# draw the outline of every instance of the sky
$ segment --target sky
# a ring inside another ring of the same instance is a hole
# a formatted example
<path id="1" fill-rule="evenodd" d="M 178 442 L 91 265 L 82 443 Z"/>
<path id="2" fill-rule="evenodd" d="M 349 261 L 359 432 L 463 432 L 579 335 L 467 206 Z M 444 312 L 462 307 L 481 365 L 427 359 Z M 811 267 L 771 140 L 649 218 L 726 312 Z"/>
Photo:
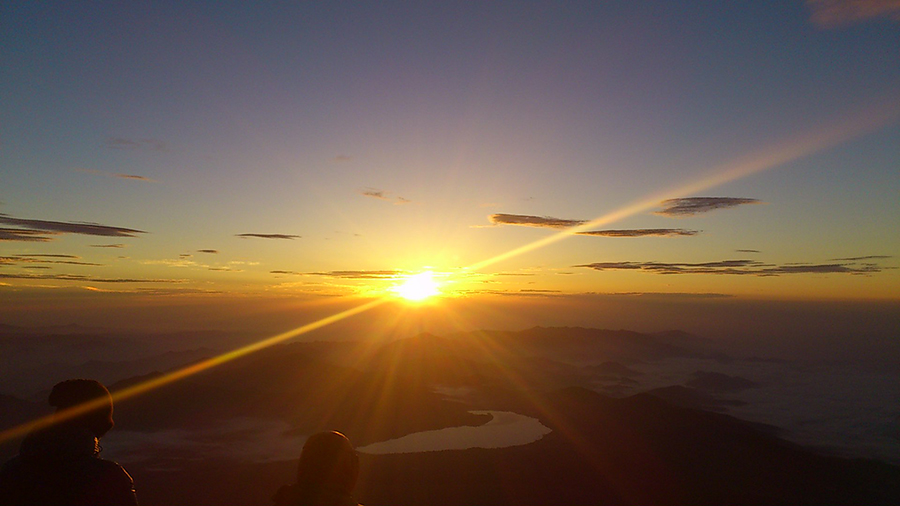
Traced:
<path id="1" fill-rule="evenodd" d="M 617 297 L 673 307 L 668 301 L 824 304 L 821 308 L 850 307 L 863 316 L 869 307 L 900 315 L 900 6 L 897 0 L 801 0 L 781 2 L 34 2 L 7 2 L 0 6 L 0 105 L 0 322 L 15 324 L 85 322 L 111 325 L 213 322 L 239 312 L 264 316 L 274 307 L 294 309 L 305 318 L 386 294 L 412 274 L 431 272 L 441 294 L 429 304 L 501 304 L 505 310 L 561 316 L 550 323 L 587 323 Z"/>

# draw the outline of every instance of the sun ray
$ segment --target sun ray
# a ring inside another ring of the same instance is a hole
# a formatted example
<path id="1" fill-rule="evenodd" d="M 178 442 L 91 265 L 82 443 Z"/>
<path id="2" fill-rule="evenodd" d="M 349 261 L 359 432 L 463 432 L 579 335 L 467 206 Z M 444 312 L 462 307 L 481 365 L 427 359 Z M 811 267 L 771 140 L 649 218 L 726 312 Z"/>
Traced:
<path id="1" fill-rule="evenodd" d="M 759 151 L 751 156 L 718 166 L 709 171 L 707 176 L 698 180 L 635 202 L 576 227 L 570 228 L 466 267 L 471 272 L 557 242 L 587 229 L 608 224 L 632 215 L 654 208 L 660 201 L 706 190 L 744 177 L 771 169 L 834 146 L 850 139 L 869 133 L 894 121 L 900 116 L 900 101 L 893 95 L 889 100 L 857 111 L 836 124 L 832 123 L 825 128 L 815 130 L 783 144 Z M 114 402 L 130 398 L 292 338 L 326 326 L 376 307 L 388 301 L 391 297 L 381 297 L 316 321 L 175 371 L 157 378 L 111 393 Z M 0 443 L 75 417 L 99 407 L 99 402 L 90 402 L 4 430 L 0 434 Z M 416 296 L 405 297 L 409 300 L 425 300 L 438 288 L 431 277 L 432 282 L 416 281 L 423 286 L 409 291 Z"/>

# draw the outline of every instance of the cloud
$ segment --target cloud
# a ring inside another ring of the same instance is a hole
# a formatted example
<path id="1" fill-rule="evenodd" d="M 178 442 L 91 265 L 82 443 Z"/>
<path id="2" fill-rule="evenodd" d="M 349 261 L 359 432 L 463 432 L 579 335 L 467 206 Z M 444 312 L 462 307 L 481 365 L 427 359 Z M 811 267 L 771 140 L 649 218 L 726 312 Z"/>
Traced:
<path id="1" fill-rule="evenodd" d="M 82 289 L 94 292 L 101 293 L 131 294 L 167 296 L 168 295 L 203 294 L 220 294 L 225 292 L 217 290 L 213 290 L 193 288 L 180 288 L 176 287 L 170 288 L 155 288 L 141 287 L 133 289 L 114 289 L 100 288 L 92 286 L 81 286 Z"/>
<path id="2" fill-rule="evenodd" d="M 669 199 L 660 203 L 665 208 L 653 214 L 674 217 L 690 216 L 715 210 L 734 207 L 746 204 L 757 204 L 762 202 L 758 200 L 750 198 L 720 197 L 689 197 L 685 198 Z"/>
<path id="3" fill-rule="evenodd" d="M 59 232 L 49 232 L 44 230 L 30 229 L 22 229 L 0 228 L 0 241 L 11 241 L 34 242 L 48 242 L 54 239 L 49 235 L 59 235 Z"/>
<path id="4" fill-rule="evenodd" d="M 278 239 L 284 239 L 291 240 L 302 237 L 298 235 L 280 234 L 272 234 L 250 233 L 244 233 L 242 234 L 236 234 L 236 237 L 247 238 L 251 238 Z"/>
<path id="5" fill-rule="evenodd" d="M 81 258 L 75 255 L 65 254 L 21 254 L 20 257 L 36 257 L 57 258 L 61 258 L 78 259 Z"/>
<path id="6" fill-rule="evenodd" d="M 124 244 L 119 243 L 115 244 L 102 244 L 90 245 L 90 247 L 99 248 L 124 248 L 127 246 Z"/>
<path id="7" fill-rule="evenodd" d="M 713 292 L 699 292 L 695 293 L 685 292 L 617 292 L 613 293 L 589 293 L 586 295 L 603 295 L 626 296 L 671 299 L 702 299 L 725 298 L 731 298 L 736 297 L 732 294 L 728 294 Z"/>
<path id="8" fill-rule="evenodd" d="M 389 201 L 394 200 L 394 205 L 400 205 L 412 203 L 413 202 L 409 199 L 399 196 L 394 199 L 392 199 L 389 195 L 390 192 L 373 188 L 367 188 L 358 192 L 363 196 Z"/>
<path id="9" fill-rule="evenodd" d="M 74 222 L 64 222 L 15 218 L 4 214 L 0 213 L 0 223 L 22 227 L 26 227 L 30 231 L 39 230 L 52 232 L 81 234 L 88 235 L 122 237 L 136 237 L 136 234 L 142 234 L 146 232 L 140 230 L 118 227 L 107 226 L 94 223 Z"/>
<path id="10" fill-rule="evenodd" d="M 635 262 L 630 261 L 618 262 L 601 262 L 573 266 L 588 268 L 601 271 L 612 270 L 629 270 L 668 275 L 683 274 L 742 275 L 765 276 L 776 276 L 794 274 L 852 274 L 857 275 L 877 273 L 887 268 L 870 263 L 859 263 L 853 262 L 825 264 L 768 264 L 753 260 L 740 259 L 698 263 Z"/>
<path id="11" fill-rule="evenodd" d="M 625 229 L 621 230 L 604 230 L 577 232 L 576 235 L 585 235 L 611 237 L 633 237 L 656 236 L 692 236 L 697 235 L 700 231 L 681 229 Z"/>
<path id="12" fill-rule="evenodd" d="M 150 178 L 138 175 L 129 174 L 113 173 L 103 171 L 95 169 L 77 168 L 76 171 L 99 175 L 105 177 L 125 179 L 156 183 L 157 181 Z"/>
<path id="13" fill-rule="evenodd" d="M 888 259 L 893 257 L 889 255 L 870 255 L 868 256 L 850 257 L 844 258 L 840 258 L 830 259 L 833 261 L 854 261 L 876 259 Z"/>
<path id="14" fill-rule="evenodd" d="M 218 250 L 212 249 L 202 249 L 196 251 L 202 253 L 214 254 L 218 254 L 219 252 Z"/>
<path id="15" fill-rule="evenodd" d="M 369 188 L 360 191 L 360 194 L 364 196 L 369 197 L 385 200 L 390 200 L 386 195 L 386 191 Z"/>
<path id="16" fill-rule="evenodd" d="M 568 228 L 574 226 L 580 225 L 587 222 L 587 220 L 573 220 L 556 218 L 544 216 L 517 215 L 515 214 L 494 214 L 489 216 L 490 223 L 497 225 L 515 225 L 535 227 L 560 228 Z"/>
<path id="17" fill-rule="evenodd" d="M 811 21 L 822 28 L 834 28 L 876 18 L 883 18 L 895 21 L 900 21 L 900 0 L 807 0 L 806 4 L 811 9 Z"/>
<path id="18" fill-rule="evenodd" d="M 142 139 L 132 139 L 120 137 L 108 137 L 105 142 L 105 146 L 109 148 L 116 149 L 134 150 L 135 149 L 148 149 L 156 151 L 164 151 L 166 147 L 162 141 L 155 139 L 148 138 Z"/>
<path id="19" fill-rule="evenodd" d="M 0 273 L 0 279 L 21 279 L 44 280 L 82 281 L 102 283 L 182 283 L 186 280 L 172 279 L 151 279 L 129 278 L 101 278 L 89 276 L 66 274 L 12 274 Z"/>
<path id="20" fill-rule="evenodd" d="M 392 279 L 403 274 L 401 271 L 393 270 L 349 270 L 345 271 L 312 272 L 306 274 L 313 275 L 333 277 L 347 279 Z"/>
<path id="21" fill-rule="evenodd" d="M 112 176 L 119 178 L 126 179 L 143 181 L 148 182 L 157 182 L 154 180 L 143 176 L 128 174 L 115 174 Z"/>
<path id="22" fill-rule="evenodd" d="M 760 250 L 752 249 L 737 249 L 734 251 L 738 252 L 747 253 L 760 253 Z"/>
<path id="23" fill-rule="evenodd" d="M 22 263 L 35 264 L 60 264 L 90 266 L 99 266 L 104 265 L 97 263 L 78 261 L 79 257 L 72 255 L 44 254 L 32 254 L 28 255 L 21 255 L 0 257 L 0 264 L 11 265 Z M 46 258 L 54 258 L 52 261 Z M 59 260 L 60 257 L 67 260 Z"/>

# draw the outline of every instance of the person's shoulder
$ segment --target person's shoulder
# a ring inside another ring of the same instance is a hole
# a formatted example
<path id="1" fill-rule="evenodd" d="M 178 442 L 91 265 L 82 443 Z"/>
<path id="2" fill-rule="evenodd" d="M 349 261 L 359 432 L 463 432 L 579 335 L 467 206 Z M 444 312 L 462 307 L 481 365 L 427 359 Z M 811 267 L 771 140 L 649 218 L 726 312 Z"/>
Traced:
<path id="1" fill-rule="evenodd" d="M 114 461 L 100 458 L 94 459 L 94 464 L 106 479 L 113 479 L 124 482 L 133 483 L 133 480 L 129 473 L 121 465 Z"/>

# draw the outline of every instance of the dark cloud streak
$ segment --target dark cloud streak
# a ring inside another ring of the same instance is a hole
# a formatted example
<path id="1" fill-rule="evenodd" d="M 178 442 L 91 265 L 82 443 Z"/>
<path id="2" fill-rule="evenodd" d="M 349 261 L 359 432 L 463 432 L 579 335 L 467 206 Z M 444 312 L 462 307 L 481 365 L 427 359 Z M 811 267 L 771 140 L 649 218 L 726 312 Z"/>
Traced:
<path id="1" fill-rule="evenodd" d="M 764 276 L 776 276 L 794 274 L 848 274 L 861 275 L 881 272 L 886 268 L 870 263 L 797 264 L 785 264 L 779 265 L 762 263 L 758 261 L 741 259 L 698 263 L 628 262 L 600 262 L 574 266 L 588 268 L 601 271 L 612 270 L 629 270 L 668 275 L 683 274 L 741 275 Z"/>
<path id="2" fill-rule="evenodd" d="M 621 229 L 619 230 L 599 230 L 593 231 L 577 232 L 576 235 L 602 236 L 605 237 L 636 237 L 657 236 L 661 237 L 670 236 L 693 236 L 699 234 L 699 231 L 682 229 Z"/>
<path id="3" fill-rule="evenodd" d="M 247 238 L 279 239 L 291 240 L 302 237 L 298 235 L 282 234 L 272 234 L 250 233 L 243 233 L 241 234 L 236 234 L 236 237 Z"/>
<path id="4" fill-rule="evenodd" d="M 489 216 L 489 220 L 496 225 L 515 225 L 535 227 L 554 228 L 568 228 L 586 223 L 588 220 L 577 220 L 563 219 L 545 216 L 518 215 L 514 214 L 501 214 L 494 214 Z"/>
<path id="5" fill-rule="evenodd" d="M 49 242 L 55 239 L 52 237 L 48 237 L 48 235 L 59 235 L 59 232 L 50 232 L 45 230 L 31 229 L 22 229 L 0 228 L 0 241 L 40 242 Z"/>
<path id="6" fill-rule="evenodd" d="M 10 225 L 23 227 L 32 232 L 36 230 L 63 233 L 71 233 L 87 235 L 118 237 L 136 237 L 136 234 L 142 234 L 146 232 L 140 230 L 102 225 L 94 223 L 74 222 L 64 222 L 15 218 L 4 214 L 0 214 L 0 223 Z"/>
<path id="7" fill-rule="evenodd" d="M 685 198 L 669 199 L 661 202 L 663 209 L 654 213 L 658 215 L 674 217 L 679 217 L 690 216 L 715 210 L 729 208 L 747 204 L 758 204 L 762 202 L 757 199 L 729 197 L 689 197 Z"/>

